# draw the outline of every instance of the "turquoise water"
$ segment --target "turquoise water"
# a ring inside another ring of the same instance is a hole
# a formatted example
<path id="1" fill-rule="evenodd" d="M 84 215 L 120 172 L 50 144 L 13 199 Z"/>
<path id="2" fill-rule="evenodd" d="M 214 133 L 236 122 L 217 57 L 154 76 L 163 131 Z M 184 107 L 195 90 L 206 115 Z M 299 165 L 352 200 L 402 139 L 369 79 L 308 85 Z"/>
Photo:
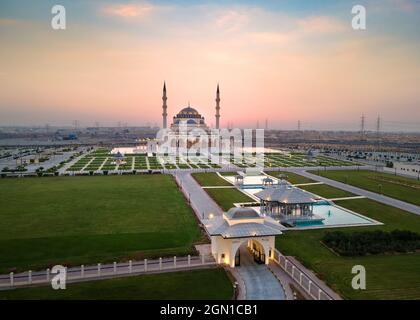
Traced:
<path id="1" fill-rule="evenodd" d="M 374 222 L 367 218 L 360 216 L 354 214 L 348 211 L 336 206 L 329 204 L 318 204 L 313 206 L 313 213 L 325 219 L 321 222 L 317 222 L 313 223 L 310 222 L 296 223 L 296 227 L 320 226 L 324 225 L 325 226 L 354 225 L 365 225 L 374 224 Z"/>

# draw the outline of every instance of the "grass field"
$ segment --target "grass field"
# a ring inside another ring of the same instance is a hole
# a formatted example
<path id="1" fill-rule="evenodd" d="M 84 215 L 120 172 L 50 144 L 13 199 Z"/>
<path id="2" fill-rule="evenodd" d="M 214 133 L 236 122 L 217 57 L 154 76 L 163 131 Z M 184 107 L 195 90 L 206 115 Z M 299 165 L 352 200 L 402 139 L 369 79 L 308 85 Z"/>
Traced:
<path id="1" fill-rule="evenodd" d="M 218 176 L 215 172 L 211 172 L 209 173 L 193 173 L 192 175 L 195 180 L 202 186 L 231 186 L 232 184 Z"/>
<path id="2" fill-rule="evenodd" d="M 204 189 L 216 203 L 225 211 L 229 210 L 230 208 L 234 207 L 233 203 L 252 202 L 256 202 L 246 195 L 235 188 L 213 188 L 209 189 Z"/>
<path id="3" fill-rule="evenodd" d="M 147 275 L 89 282 L 68 284 L 66 290 L 53 290 L 50 286 L 33 288 L 18 289 L 0 292 L 0 300 L 11 299 L 25 299 L 57 300 L 74 299 L 87 300 L 91 299 L 110 300 L 165 300 L 169 299 L 174 300 L 189 300 L 220 299 L 227 300 L 232 298 L 233 294 L 233 287 L 224 269 L 220 268 L 215 269 L 199 270 L 192 271 Z"/>
<path id="4" fill-rule="evenodd" d="M 294 256 L 307 267 L 313 270 L 335 290 L 345 298 L 352 299 L 420 299 L 420 253 L 413 254 L 381 255 L 358 257 L 341 257 L 333 253 L 320 242 L 324 234 L 332 229 L 321 229 L 323 230 L 290 231 L 276 238 L 276 246 L 284 254 Z M 366 199 L 338 201 L 337 204 L 376 220 L 383 222 L 384 226 L 377 226 L 350 228 L 340 228 L 340 231 L 346 232 L 366 230 L 389 230 L 399 229 L 420 232 L 420 217 L 413 214 Z M 351 272 L 352 267 L 358 264 L 362 265 L 366 268 L 367 276 L 367 289 L 357 291 L 352 289 L 351 280 L 354 275 Z"/>
<path id="5" fill-rule="evenodd" d="M 351 193 L 328 185 L 322 184 L 318 184 L 316 185 L 299 186 L 299 188 L 303 189 L 307 191 L 315 194 L 328 199 L 346 197 L 356 196 L 355 195 Z"/>
<path id="6" fill-rule="evenodd" d="M 420 205 L 420 181 L 413 179 L 397 176 L 391 174 L 379 172 L 362 170 L 358 171 L 354 170 L 349 171 L 345 170 L 329 170 L 325 171 L 313 171 L 312 173 L 318 174 L 324 177 L 338 181 L 364 189 L 378 193 L 381 193 L 387 196 L 418 205 Z"/>
<path id="7" fill-rule="evenodd" d="M 271 171 L 266 171 L 264 172 L 276 178 L 278 178 L 280 174 L 284 174 L 288 177 L 284 180 L 286 180 L 292 184 L 300 184 L 311 183 L 316 182 L 316 181 L 291 172 Z"/>
<path id="8" fill-rule="evenodd" d="M 95 263 L 127 258 L 138 258 L 163 255 L 186 254 L 192 252 L 192 244 L 200 240 L 202 236 L 191 210 L 181 194 L 171 176 L 167 175 L 67 177 L 10 179 L 0 180 L 0 250 L 0 272 L 4 273 L 10 270 L 35 269 L 59 263 L 69 265 Z"/>

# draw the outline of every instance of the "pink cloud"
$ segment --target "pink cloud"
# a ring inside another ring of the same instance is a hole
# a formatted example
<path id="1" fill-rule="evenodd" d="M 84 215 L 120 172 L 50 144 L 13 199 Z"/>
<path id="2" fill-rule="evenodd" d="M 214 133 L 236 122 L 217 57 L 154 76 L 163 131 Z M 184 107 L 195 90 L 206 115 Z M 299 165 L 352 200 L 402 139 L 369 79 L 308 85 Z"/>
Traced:
<path id="1" fill-rule="evenodd" d="M 241 29 L 246 25 L 247 25 L 249 21 L 249 17 L 246 13 L 237 11 L 235 10 L 230 10 L 226 12 L 225 12 L 219 16 L 216 20 L 216 25 L 220 28 L 222 28 L 228 31 L 236 31 Z"/>
<path id="2" fill-rule="evenodd" d="M 104 12 L 109 15 L 127 18 L 142 17 L 147 15 L 151 13 L 155 8 L 153 5 L 146 3 L 142 3 L 144 4 L 127 4 L 111 5 L 107 6 L 104 8 Z"/>
<path id="3" fill-rule="evenodd" d="M 323 16 L 315 16 L 313 17 L 306 18 L 298 21 L 298 25 L 303 32 L 310 33 L 331 33 L 340 32 L 346 29 L 345 25 L 340 21 L 331 17 Z"/>

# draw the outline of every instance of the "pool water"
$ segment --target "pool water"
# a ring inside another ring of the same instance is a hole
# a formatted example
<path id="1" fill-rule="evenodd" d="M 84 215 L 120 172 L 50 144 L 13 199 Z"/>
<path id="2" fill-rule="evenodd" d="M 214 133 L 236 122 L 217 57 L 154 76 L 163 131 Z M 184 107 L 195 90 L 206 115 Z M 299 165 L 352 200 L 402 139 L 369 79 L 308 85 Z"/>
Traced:
<path id="1" fill-rule="evenodd" d="M 313 213 L 325 219 L 322 222 L 317 224 L 318 225 L 332 226 L 345 225 L 365 225 L 374 224 L 373 221 L 367 218 L 353 213 L 337 206 L 329 204 L 318 204 L 313 206 Z M 308 226 L 308 224 L 300 224 L 295 227 L 304 226 Z"/>

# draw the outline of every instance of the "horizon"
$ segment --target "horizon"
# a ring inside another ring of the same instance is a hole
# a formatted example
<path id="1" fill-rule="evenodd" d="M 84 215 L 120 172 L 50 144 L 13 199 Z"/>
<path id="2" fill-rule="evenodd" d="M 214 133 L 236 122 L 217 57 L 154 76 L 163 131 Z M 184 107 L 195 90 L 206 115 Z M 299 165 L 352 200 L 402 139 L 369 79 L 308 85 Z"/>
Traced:
<path id="1" fill-rule="evenodd" d="M 357 1 L 367 9 L 367 29 L 359 32 L 351 28 L 351 1 L 314 1 L 306 4 L 289 1 L 269 1 L 262 3 L 255 1 L 125 1 L 60 1 L 66 9 L 67 30 L 53 30 L 50 25 L 52 1 L 39 1 L 29 4 L 21 0 L 0 5 L 0 40 L 2 44 L 0 61 L 0 126 L 70 126 L 77 118 L 81 126 L 124 123 L 130 126 L 161 125 L 163 81 L 167 86 L 169 122 L 188 102 L 204 116 L 209 126 L 214 126 L 216 87 L 220 83 L 221 101 L 221 126 L 226 128 L 228 123 L 241 127 L 255 128 L 257 121 L 262 129 L 267 118 L 271 130 L 296 130 L 299 120 L 303 131 L 360 131 L 361 115 L 365 115 L 365 131 L 375 131 L 378 115 L 381 119 L 381 132 L 420 132 L 420 101 L 417 86 L 420 82 L 419 39 L 417 28 L 420 17 L 420 2 L 405 0 Z"/>

